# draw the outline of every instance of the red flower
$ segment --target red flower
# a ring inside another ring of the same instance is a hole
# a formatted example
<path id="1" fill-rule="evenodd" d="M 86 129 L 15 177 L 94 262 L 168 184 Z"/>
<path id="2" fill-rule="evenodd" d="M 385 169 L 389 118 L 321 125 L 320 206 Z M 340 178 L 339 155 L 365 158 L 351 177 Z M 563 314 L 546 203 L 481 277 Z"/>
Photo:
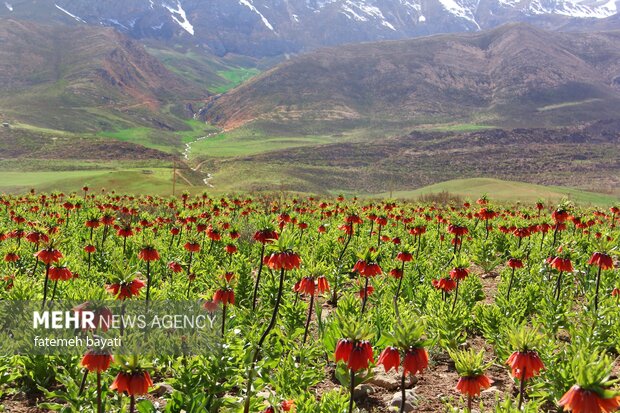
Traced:
<path id="1" fill-rule="evenodd" d="M 92 228 L 94 229 L 99 227 L 100 226 L 100 222 L 98 219 L 94 218 L 92 219 L 90 219 L 85 222 L 85 226 L 88 228 Z"/>
<path id="2" fill-rule="evenodd" d="M 373 277 L 382 274 L 382 270 L 378 263 L 374 262 L 368 262 L 365 260 L 361 259 L 356 262 L 353 268 L 353 272 L 358 272 L 361 276 L 366 277 Z"/>
<path id="3" fill-rule="evenodd" d="M 456 282 L 453 280 L 449 278 L 441 278 L 443 279 L 436 280 L 432 280 L 432 284 L 435 288 L 443 291 L 448 292 L 452 291 L 456 286 Z"/>
<path id="4" fill-rule="evenodd" d="M 148 390 L 153 384 L 152 380 L 148 372 L 144 371 L 139 371 L 135 372 L 119 372 L 114 381 L 110 387 L 111 390 L 115 390 L 119 393 L 125 392 L 129 395 L 142 395 L 148 393 Z"/>
<path id="5" fill-rule="evenodd" d="M 189 252 L 194 253 L 199 252 L 200 250 L 200 244 L 197 242 L 186 242 L 184 245 L 184 249 Z"/>
<path id="6" fill-rule="evenodd" d="M 225 252 L 231 255 L 237 252 L 237 247 L 233 244 L 227 244 L 225 247 Z"/>
<path id="7" fill-rule="evenodd" d="M 110 226 L 114 224 L 115 218 L 113 215 L 107 214 L 100 219 L 101 224 L 102 223 L 106 226 Z"/>
<path id="8" fill-rule="evenodd" d="M 383 365 L 386 373 L 393 368 L 397 371 L 400 364 L 400 354 L 398 349 L 394 347 L 388 347 L 380 354 L 377 365 Z"/>
<path id="9" fill-rule="evenodd" d="M 403 276 L 403 272 L 401 269 L 397 268 L 394 268 L 390 270 L 389 275 L 397 279 L 399 279 Z"/>
<path id="10" fill-rule="evenodd" d="M 172 261 L 168 263 L 168 267 L 172 272 L 177 273 L 182 271 L 183 269 L 180 263 L 179 263 L 175 261 Z"/>
<path id="11" fill-rule="evenodd" d="M 606 270 L 614 268 L 612 257 L 604 253 L 598 252 L 594 252 L 588 262 L 589 265 L 595 265 L 599 266 L 602 270 Z"/>
<path id="12" fill-rule="evenodd" d="M 49 279 L 52 281 L 59 281 L 57 280 L 65 281 L 69 280 L 74 277 L 70 270 L 66 267 L 59 267 L 53 266 L 55 267 L 50 267 L 49 272 Z"/>
<path id="13" fill-rule="evenodd" d="M 141 289 L 147 285 L 141 279 L 135 279 L 127 283 L 117 283 L 109 285 L 106 288 L 107 291 L 116 297 L 116 299 L 123 300 L 138 295 Z"/>
<path id="14" fill-rule="evenodd" d="M 374 291 L 374 287 L 369 285 L 366 289 L 362 288 L 358 293 L 360 298 L 363 299 L 366 295 L 366 297 L 371 295 Z"/>
<path id="15" fill-rule="evenodd" d="M 510 258 L 507 263 L 508 267 L 515 269 L 518 268 L 522 268 L 524 267 L 523 262 L 519 259 L 514 258 Z"/>
<path id="16" fill-rule="evenodd" d="M 356 371 L 369 368 L 369 362 L 374 362 L 373 356 L 373 352 L 372 347 L 368 341 L 360 341 L 355 344 L 351 350 L 347 364 L 348 368 L 354 371 Z"/>
<path id="17" fill-rule="evenodd" d="M 456 236 L 462 236 L 468 233 L 468 231 L 467 227 L 460 226 L 456 224 L 450 224 L 447 229 L 448 229 L 448 232 Z"/>
<path id="18" fill-rule="evenodd" d="M 274 230 L 268 229 L 261 229 L 263 230 L 256 231 L 253 237 L 254 240 L 259 242 L 263 244 L 270 243 L 278 239 L 278 234 Z"/>
<path id="19" fill-rule="evenodd" d="M 464 395 L 472 397 L 476 396 L 480 394 L 481 390 L 486 389 L 490 387 L 491 383 L 489 379 L 486 375 L 479 375 L 477 376 L 473 376 L 461 377 L 458 382 L 456 388 Z"/>
<path id="20" fill-rule="evenodd" d="M 230 283 L 233 279 L 235 275 L 234 274 L 234 273 L 229 271 L 224 274 L 224 278 L 226 281 L 226 283 L 230 284 Z"/>
<path id="21" fill-rule="evenodd" d="M 52 247 L 50 247 L 39 251 L 34 255 L 41 261 L 47 265 L 57 262 L 64 256 L 60 251 L 56 250 Z"/>
<path id="22" fill-rule="evenodd" d="M 415 375 L 416 373 L 420 373 L 428 367 L 428 354 L 425 349 L 420 347 L 421 348 L 413 348 L 406 351 L 403 363 L 404 374 L 410 373 L 411 375 Z"/>
<path id="23" fill-rule="evenodd" d="M 19 256 L 17 253 L 13 252 L 10 252 L 5 255 L 4 260 L 6 262 L 14 262 L 18 261 L 20 257 Z"/>
<path id="24" fill-rule="evenodd" d="M 413 260 L 413 256 L 411 253 L 405 252 L 400 252 L 396 255 L 396 259 L 402 262 L 409 262 Z"/>
<path id="25" fill-rule="evenodd" d="M 559 405 L 564 407 L 563 411 L 571 411 L 574 413 L 608 413 L 616 411 L 620 406 L 620 395 L 616 395 L 606 399 L 596 392 L 584 389 L 577 385 L 573 385 L 563 396 L 558 403 Z"/>
<path id="26" fill-rule="evenodd" d="M 353 342 L 347 339 L 340 339 L 337 344 L 335 350 L 335 358 L 336 362 L 340 361 L 347 362 L 349 359 L 351 352 L 353 348 Z"/>
<path id="27" fill-rule="evenodd" d="M 90 254 L 95 252 L 96 251 L 96 247 L 93 245 L 89 244 L 84 247 L 84 250 L 85 252 Z"/>
<path id="28" fill-rule="evenodd" d="M 283 411 L 292 411 L 295 407 L 294 401 L 292 400 L 285 400 L 281 402 L 280 407 L 281 407 Z"/>
<path id="29" fill-rule="evenodd" d="M 319 276 L 317 279 L 317 289 L 318 293 L 321 293 L 330 291 L 330 287 L 327 278 L 324 276 Z"/>
<path id="30" fill-rule="evenodd" d="M 530 350 L 524 352 L 516 351 L 511 354 L 506 363 L 511 367 L 512 371 L 511 373 L 514 378 L 527 380 L 538 375 L 540 371 L 545 368 L 536 351 Z M 525 375 L 523 378 L 523 373 L 525 370 Z"/>
<path id="31" fill-rule="evenodd" d="M 218 303 L 235 305 L 234 304 L 235 300 L 235 297 L 234 292 L 232 288 L 221 288 L 216 291 L 213 297 L 213 301 Z"/>
<path id="32" fill-rule="evenodd" d="M 552 219 L 558 223 L 562 223 L 568 219 L 569 215 L 567 211 L 562 209 L 556 209 L 552 214 Z"/>
<path id="33" fill-rule="evenodd" d="M 218 308 L 219 307 L 219 303 L 213 300 L 208 300 L 210 301 L 205 301 L 204 305 L 203 303 L 203 308 L 207 311 L 211 313 L 215 312 Z"/>
<path id="34" fill-rule="evenodd" d="M 305 277 L 300 280 L 300 281 L 296 290 L 298 292 L 302 294 L 307 294 L 313 296 L 315 293 L 315 282 L 313 277 Z"/>
<path id="35" fill-rule="evenodd" d="M 620 295 L 620 288 L 614 288 L 612 291 L 611 295 L 614 297 L 619 297 Z"/>
<path id="36" fill-rule="evenodd" d="M 570 272 L 574 271 L 573 270 L 572 264 L 569 258 L 553 257 L 550 262 L 551 267 L 559 271 Z"/>
<path id="37" fill-rule="evenodd" d="M 207 235 L 211 241 L 219 241 L 221 240 L 221 236 L 220 232 L 216 229 L 213 228 L 210 224 L 206 231 Z"/>
<path id="38" fill-rule="evenodd" d="M 264 262 L 270 269 L 274 270 L 278 270 L 282 269 L 286 270 L 290 270 L 298 268 L 301 264 L 301 259 L 299 255 L 291 251 L 284 252 L 275 252 L 270 255 L 265 257 Z"/>
<path id="39" fill-rule="evenodd" d="M 88 350 L 81 360 L 81 365 L 91 372 L 95 371 L 100 372 L 106 371 L 109 367 L 113 359 L 112 355 L 104 353 L 99 354 L 92 350 Z"/>
<path id="40" fill-rule="evenodd" d="M 143 260 L 144 261 L 156 261 L 160 259 L 160 256 L 157 250 L 152 246 L 146 246 L 141 249 L 138 255 L 139 259 Z"/>
<path id="41" fill-rule="evenodd" d="M 450 277 L 455 280 L 462 280 L 466 278 L 469 274 L 469 272 L 467 268 L 455 267 L 450 272 Z"/>
<path id="42" fill-rule="evenodd" d="M 117 230 L 117 235 L 125 238 L 133 236 L 134 234 L 132 229 L 131 226 L 127 225 L 127 226 L 122 227 Z"/>

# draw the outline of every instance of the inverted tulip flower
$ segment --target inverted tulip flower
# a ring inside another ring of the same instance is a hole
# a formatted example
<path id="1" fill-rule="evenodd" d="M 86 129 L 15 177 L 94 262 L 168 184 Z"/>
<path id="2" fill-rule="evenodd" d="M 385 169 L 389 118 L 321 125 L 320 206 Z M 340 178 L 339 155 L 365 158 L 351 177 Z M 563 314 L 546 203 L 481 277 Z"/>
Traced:
<path id="1" fill-rule="evenodd" d="M 403 279 L 404 277 L 405 263 L 413 261 L 413 255 L 406 246 L 396 255 L 396 260 L 401 262 L 401 266 L 400 270 L 396 269 L 397 270 L 393 276 L 398 279 L 398 285 L 393 299 L 395 311 L 398 316 L 398 301 Z M 389 273 L 392 275 L 392 272 Z"/>
<path id="2" fill-rule="evenodd" d="M 456 388 L 460 393 L 467 397 L 467 405 L 466 412 L 471 413 L 472 409 L 472 404 L 473 398 L 480 395 L 481 391 L 490 387 L 491 381 L 484 373 L 486 367 L 483 362 L 483 351 L 476 353 L 472 349 L 468 350 L 459 350 L 449 353 L 455 364 L 455 366 L 460 377 L 458 382 Z"/>
<path id="3" fill-rule="evenodd" d="M 149 302 L 150 296 L 151 281 L 150 264 L 153 261 L 157 261 L 160 259 L 160 255 L 153 245 L 149 244 L 143 246 L 138 255 L 138 258 L 146 262 L 147 284 L 146 301 L 147 307 Z"/>
<path id="4" fill-rule="evenodd" d="M 393 345 L 386 347 L 379 357 L 377 365 L 384 365 L 386 373 L 394 368 L 397 372 L 402 360 L 401 391 L 401 396 L 400 413 L 404 412 L 406 400 L 405 384 L 407 375 L 413 376 L 428 368 L 428 354 L 424 347 L 428 345 L 428 341 L 422 339 L 423 333 L 423 327 L 411 316 L 404 317 L 396 327 L 391 341 Z"/>
<path id="5" fill-rule="evenodd" d="M 382 270 L 378 262 L 378 253 L 368 250 L 364 256 L 358 259 L 352 270 L 352 271 L 357 273 L 364 278 L 364 295 L 362 299 L 362 307 L 361 312 L 364 313 L 366 305 L 368 295 L 367 293 L 369 285 L 369 278 L 382 274 Z"/>
<path id="6" fill-rule="evenodd" d="M 573 271 L 573 268 L 569 252 L 566 248 L 560 247 L 558 250 L 558 256 L 554 256 L 547 259 L 547 263 L 551 266 L 550 267 L 560 272 L 559 273 L 556 283 L 554 294 L 555 298 L 559 301 L 561 295 L 561 291 L 562 277 L 565 272 L 570 273 Z"/>
<path id="7" fill-rule="evenodd" d="M 514 280 L 514 277 L 516 269 L 519 269 L 524 267 L 523 261 L 520 258 L 510 257 L 506 264 L 510 269 L 511 267 L 511 273 L 506 297 L 508 301 L 510 299 L 510 295 Z"/>
<path id="8" fill-rule="evenodd" d="M 120 394 L 124 394 L 130 397 L 129 413 L 135 412 L 135 396 L 143 395 L 148 393 L 149 388 L 153 386 L 153 382 L 150 375 L 146 369 L 142 368 L 138 362 L 138 356 L 134 355 L 129 358 L 119 357 L 119 362 L 121 368 L 110 388 Z"/>
<path id="9" fill-rule="evenodd" d="M 601 273 L 604 270 L 609 270 L 614 268 L 613 261 L 611 256 L 605 253 L 601 252 L 594 252 L 588 262 L 589 265 L 593 265 L 598 267 L 596 287 L 595 296 L 595 312 L 598 311 L 599 291 L 600 287 Z"/>
<path id="10" fill-rule="evenodd" d="M 112 355 L 105 351 L 96 351 L 91 349 L 86 352 L 81 361 L 80 365 L 86 369 L 83 378 L 80 393 L 82 392 L 87 376 L 89 372 L 96 372 L 96 379 L 97 409 L 97 413 L 104 413 L 104 408 L 102 400 L 102 389 L 101 385 L 102 373 L 108 370 L 113 360 Z"/>
<path id="11" fill-rule="evenodd" d="M 575 413 L 609 413 L 617 411 L 620 407 L 620 392 L 612 387 L 615 381 L 609 379 L 613 365 L 612 361 L 605 356 L 600 357 L 595 353 L 587 354 L 583 352 L 572 360 L 572 371 L 575 379 L 575 383 L 563 396 L 558 402 L 564 411 L 569 411 Z"/>
<path id="12" fill-rule="evenodd" d="M 261 248 L 259 264 L 256 280 L 253 293 L 252 304 L 252 309 L 255 309 L 257 300 L 257 296 L 263 267 L 264 263 L 263 263 L 265 252 L 266 245 L 272 243 L 278 239 L 278 234 L 275 230 L 273 225 L 268 221 L 264 221 L 262 225 L 261 229 L 255 232 L 253 236 L 253 239 L 261 244 Z"/>
<path id="13" fill-rule="evenodd" d="M 356 375 L 359 371 L 366 370 L 370 367 L 370 363 L 374 363 L 373 351 L 372 346 L 369 341 L 370 335 L 367 327 L 361 321 L 348 321 L 342 328 L 342 338 L 337 342 L 334 354 L 336 363 L 340 362 L 344 364 L 349 372 L 349 389 L 350 395 L 348 412 L 353 413 L 353 400 L 354 390 L 356 386 Z"/>
<path id="14" fill-rule="evenodd" d="M 308 313 L 302 343 L 305 344 L 308 335 L 309 327 L 314 306 L 315 296 L 317 294 L 321 294 L 329 291 L 329 284 L 327 278 L 323 275 L 311 275 L 302 278 L 297 285 L 296 292 L 306 295 L 310 297 L 310 302 L 308 306 Z M 316 274 L 321 274 L 323 270 L 323 267 L 317 267 L 311 271 Z"/>
<path id="15" fill-rule="evenodd" d="M 526 327 L 522 327 L 511 332 L 509 340 L 513 348 L 516 349 L 509 357 L 505 364 L 510 366 L 512 376 L 520 381 L 519 400 L 518 408 L 520 411 L 524 398 L 526 381 L 536 376 L 545 368 L 535 348 L 540 338 L 535 331 Z"/>
<path id="16" fill-rule="evenodd" d="M 61 252 L 54 247 L 53 243 L 50 243 L 47 247 L 37 252 L 35 256 L 39 260 L 45 264 L 46 268 L 45 273 L 45 277 L 43 293 L 42 307 L 44 307 L 47 299 L 47 290 L 49 279 L 50 268 L 52 264 L 57 262 L 64 256 Z"/>
<path id="17" fill-rule="evenodd" d="M 285 272 L 299 268 L 302 261 L 300 256 L 294 251 L 294 247 L 291 236 L 285 234 L 278 239 L 276 243 L 270 245 L 272 252 L 264 258 L 264 264 L 273 270 L 279 270 L 280 274 L 277 294 L 274 307 L 270 321 L 260 338 L 253 356 L 251 366 L 249 370 L 246 391 L 246 398 L 244 406 L 244 413 L 249 413 L 250 407 L 250 401 L 254 370 L 257 362 L 264 342 L 267 337 L 275 325 L 282 297 L 285 276 Z"/>

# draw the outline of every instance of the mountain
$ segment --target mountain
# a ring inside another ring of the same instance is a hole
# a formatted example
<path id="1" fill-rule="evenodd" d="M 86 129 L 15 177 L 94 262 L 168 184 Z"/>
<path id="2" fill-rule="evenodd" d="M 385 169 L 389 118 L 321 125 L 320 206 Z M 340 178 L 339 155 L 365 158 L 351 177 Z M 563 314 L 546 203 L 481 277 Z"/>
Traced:
<path id="1" fill-rule="evenodd" d="M 302 51 L 319 47 L 358 42 L 406 38 L 437 33 L 473 31 L 491 28 L 510 22 L 530 22 L 546 28 L 559 28 L 577 19 L 595 20 L 617 15 L 618 0 L 232 0 L 110 0 L 102 1 L 80 0 L 7 0 L 0 9 L 0 17 L 46 21 L 58 21 L 79 26 L 84 25 L 111 26 L 137 39 L 155 39 L 207 49 L 218 55 L 230 53 L 262 57 Z"/>
<path id="2" fill-rule="evenodd" d="M 620 31 L 596 33 L 562 33 L 545 31 L 525 24 L 512 24 L 486 32 L 456 35 L 439 35 L 407 40 L 350 45 L 319 50 L 296 57 L 283 63 L 224 95 L 212 97 L 202 112 L 206 119 L 225 128 L 233 128 L 253 120 L 283 123 L 301 120 L 312 120 L 316 123 L 344 120 L 383 122 L 397 121 L 418 124 L 432 124 L 454 122 L 481 122 L 511 127 L 552 126 L 616 117 L 620 108 Z"/>
<path id="3" fill-rule="evenodd" d="M 183 122 L 171 114 L 170 105 L 176 105 L 186 101 L 202 99 L 208 93 L 169 71 L 160 61 L 148 54 L 142 45 L 111 28 L 83 26 L 50 25 L 10 19 L 0 19 L 0 111 L 1 117 L 47 128 L 81 132 L 113 129 L 138 125 L 151 126 L 162 129 L 171 129 L 183 126 Z"/>

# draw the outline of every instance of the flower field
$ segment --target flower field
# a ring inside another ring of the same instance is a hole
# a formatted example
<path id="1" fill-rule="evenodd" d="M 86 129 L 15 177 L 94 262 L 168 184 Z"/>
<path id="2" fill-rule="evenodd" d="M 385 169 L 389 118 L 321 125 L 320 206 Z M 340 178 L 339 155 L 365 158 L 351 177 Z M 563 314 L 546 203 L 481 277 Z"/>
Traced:
<path id="1" fill-rule="evenodd" d="M 162 349 L 160 354 L 139 350 L 129 355 L 92 347 L 79 354 L 37 354 L 4 350 L 0 356 L 0 400 L 5 411 L 16 412 L 314 412 L 540 412 L 602 413 L 619 410 L 620 340 L 620 210 L 576 206 L 571 204 L 497 204 L 485 197 L 471 202 L 447 205 L 276 195 L 260 195 L 219 198 L 185 194 L 179 198 L 92 193 L 86 186 L 80 192 L 0 196 L 0 255 L 3 259 L 0 283 L 0 302 L 34 302 L 37 308 L 50 309 L 64 301 L 84 303 L 73 310 L 85 313 L 94 300 L 107 300 L 123 305 L 144 304 L 146 312 L 165 301 L 197 302 L 216 322 L 208 351 L 177 353 Z M 96 328 L 78 330 L 80 337 L 92 340 L 105 336 Z M 95 312 L 98 321 L 112 317 L 111 309 L 99 306 Z M 0 333 L 2 340 L 14 339 L 4 324 Z"/>

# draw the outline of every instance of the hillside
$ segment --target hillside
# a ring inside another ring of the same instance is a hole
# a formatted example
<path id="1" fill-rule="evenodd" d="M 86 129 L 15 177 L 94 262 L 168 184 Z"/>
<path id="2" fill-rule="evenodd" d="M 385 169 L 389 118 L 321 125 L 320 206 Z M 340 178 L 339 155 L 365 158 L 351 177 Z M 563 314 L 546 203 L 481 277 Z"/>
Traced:
<path id="1" fill-rule="evenodd" d="M 143 46 L 112 29 L 81 26 L 47 25 L 0 18 L 0 118 L 53 129 L 81 132 L 124 128 L 141 125 L 167 130 L 186 127 L 181 120 L 171 114 L 176 106 L 183 107 L 183 102 L 199 100 L 207 95 L 206 89 L 200 90 L 193 84 L 172 73 L 157 60 L 146 52 Z"/>
<path id="2" fill-rule="evenodd" d="M 448 132 L 425 132 L 415 131 L 402 136 L 365 142 L 344 142 L 292 148 L 233 158 L 211 159 L 204 167 L 215 175 L 212 184 L 218 189 L 253 190 L 295 190 L 320 193 L 328 191 L 335 193 L 342 191 L 354 194 L 373 194 L 391 191 L 408 191 L 450 180 L 468 178 L 490 178 L 519 181 L 537 184 L 571 187 L 613 195 L 617 198 L 620 194 L 620 121 L 602 121 L 559 129 L 525 128 L 508 130 L 492 129 L 464 133 Z"/>
<path id="3" fill-rule="evenodd" d="M 510 127 L 553 126 L 576 122 L 616 117 L 620 107 L 620 32 L 582 33 L 560 33 L 544 31 L 528 25 L 513 24 L 483 33 L 433 36 L 410 40 L 372 43 L 324 49 L 296 57 L 277 66 L 227 94 L 211 98 L 204 111 L 206 119 L 226 128 L 235 127 L 255 119 L 280 124 L 301 119 L 322 122 L 336 120 L 349 120 L 383 122 L 394 121 L 422 124 L 461 121 L 474 121 Z"/>

